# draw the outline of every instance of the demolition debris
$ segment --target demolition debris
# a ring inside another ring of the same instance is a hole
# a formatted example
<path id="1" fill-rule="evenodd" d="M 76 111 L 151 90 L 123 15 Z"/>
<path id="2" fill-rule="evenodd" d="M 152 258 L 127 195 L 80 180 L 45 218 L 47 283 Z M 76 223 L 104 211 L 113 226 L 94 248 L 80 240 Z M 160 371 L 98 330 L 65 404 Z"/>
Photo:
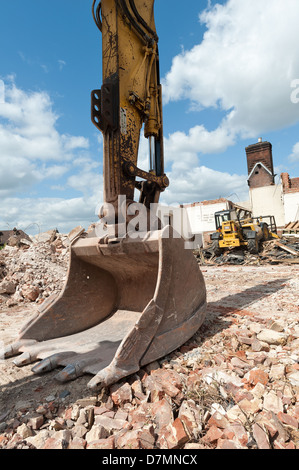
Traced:
<path id="1" fill-rule="evenodd" d="M 18 369 L 13 363 L 13 358 L 0 362 L 0 449 L 156 449 L 156 456 L 164 449 L 183 449 L 187 453 L 193 449 L 299 449 L 299 329 L 298 325 L 299 303 L 298 299 L 299 265 L 290 262 L 297 256 L 287 250 L 298 250 L 298 242 L 281 239 L 267 242 L 256 259 L 257 263 L 234 265 L 216 262 L 207 256 L 201 268 L 207 286 L 208 308 L 205 323 L 188 342 L 170 354 L 144 367 L 136 373 L 111 386 L 100 390 L 90 397 L 87 384 L 91 377 L 84 376 L 71 383 L 58 383 L 53 378 L 55 372 L 34 377 L 29 364 Z M 8 344 L 30 314 L 35 312 L 39 304 L 53 292 L 59 292 L 66 277 L 68 261 L 68 246 L 72 237 L 79 233 L 76 229 L 72 234 L 62 235 L 53 230 L 27 245 L 7 246 L 0 252 L 2 292 L 4 282 L 12 283 L 11 289 L 0 295 L 0 342 Z M 26 288 L 39 288 L 38 297 L 30 299 L 25 295 Z M 272 264 L 280 255 L 284 261 Z"/>
<path id="2" fill-rule="evenodd" d="M 195 255 L 200 265 L 223 264 L 250 265 L 263 265 L 268 264 L 273 265 L 282 263 L 285 264 L 299 264 L 299 239 L 293 236 L 287 236 L 277 240 L 265 241 L 261 243 L 261 247 L 258 254 L 251 254 L 244 249 L 233 248 L 225 250 L 220 256 L 215 256 L 211 248 L 201 249 L 195 251 Z"/>

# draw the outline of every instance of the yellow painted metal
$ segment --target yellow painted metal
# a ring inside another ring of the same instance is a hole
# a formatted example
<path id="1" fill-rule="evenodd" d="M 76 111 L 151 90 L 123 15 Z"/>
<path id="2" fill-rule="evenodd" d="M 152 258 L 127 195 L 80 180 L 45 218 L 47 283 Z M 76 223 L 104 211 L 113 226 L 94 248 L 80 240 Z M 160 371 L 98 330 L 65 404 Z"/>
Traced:
<path id="1" fill-rule="evenodd" d="M 157 77 L 158 59 L 157 38 L 153 37 L 147 42 L 134 28 L 124 13 L 119 2 L 115 0 L 102 0 L 102 57 L 103 85 L 115 82 L 119 94 L 116 106 L 119 111 L 119 125 L 117 129 L 104 131 L 104 201 L 113 204 L 117 210 L 117 198 L 119 194 L 126 195 L 127 200 L 134 200 L 135 178 L 124 175 L 123 162 L 132 162 L 136 167 L 141 129 L 144 123 L 144 132 L 146 137 L 162 137 L 162 109 L 161 88 Z M 139 14 L 155 34 L 156 32 L 154 18 L 154 0 L 135 0 L 135 4 Z M 163 159 L 163 147 L 161 153 Z"/>

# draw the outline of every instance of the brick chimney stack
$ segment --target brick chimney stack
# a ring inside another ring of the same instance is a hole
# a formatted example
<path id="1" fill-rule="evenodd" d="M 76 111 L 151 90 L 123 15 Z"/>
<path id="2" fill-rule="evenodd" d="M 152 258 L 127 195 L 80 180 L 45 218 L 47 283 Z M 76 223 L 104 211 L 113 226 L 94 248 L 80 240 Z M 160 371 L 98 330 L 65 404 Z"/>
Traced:
<path id="1" fill-rule="evenodd" d="M 248 185 L 252 188 L 257 188 L 274 184 L 274 177 L 275 177 L 273 165 L 272 148 L 272 144 L 269 142 L 263 142 L 261 138 L 259 138 L 258 143 L 253 144 L 245 148 L 246 152 L 248 171 Z"/>

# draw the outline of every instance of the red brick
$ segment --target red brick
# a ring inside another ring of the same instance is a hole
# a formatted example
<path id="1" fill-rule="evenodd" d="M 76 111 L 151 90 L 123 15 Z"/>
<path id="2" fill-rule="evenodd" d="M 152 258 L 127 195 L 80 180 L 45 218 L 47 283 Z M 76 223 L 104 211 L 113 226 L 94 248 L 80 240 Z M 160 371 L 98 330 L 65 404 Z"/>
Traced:
<path id="1" fill-rule="evenodd" d="M 163 428 L 159 434 L 157 441 L 157 446 L 162 449 L 178 449 L 183 447 L 186 442 L 188 442 L 189 438 L 184 428 L 183 424 L 178 417 L 173 423 Z"/>
<path id="2" fill-rule="evenodd" d="M 223 439 L 219 438 L 217 442 L 217 446 L 216 449 L 239 449 L 239 447 L 234 441 L 227 439 Z"/>
<path id="3" fill-rule="evenodd" d="M 70 420 L 72 415 L 72 407 L 69 407 L 71 408 L 66 409 L 64 415 L 65 420 Z"/>
<path id="4" fill-rule="evenodd" d="M 118 406 L 122 405 L 126 403 L 130 403 L 132 400 L 132 390 L 130 385 L 126 381 L 126 383 L 115 384 L 110 387 L 110 394 L 114 404 Z"/>
<path id="5" fill-rule="evenodd" d="M 177 372 L 173 370 L 162 369 L 158 369 L 151 372 L 151 377 L 153 377 L 155 381 L 159 384 L 164 392 L 171 397 L 176 397 L 179 393 L 182 388 L 182 383 L 181 376 Z"/>
<path id="6" fill-rule="evenodd" d="M 6 447 L 8 449 L 13 449 L 24 440 L 23 439 L 19 434 L 14 434 L 10 440 L 9 441 Z"/>
<path id="7" fill-rule="evenodd" d="M 176 418 L 173 423 L 172 426 L 173 432 L 177 446 L 180 447 L 186 443 L 189 439 L 189 438 L 185 430 L 184 426 L 182 422 L 179 418 Z"/>
<path id="8" fill-rule="evenodd" d="M 237 423 L 235 424 L 231 424 L 229 428 L 234 434 L 235 439 L 243 446 L 246 446 L 248 443 L 248 435 L 246 431 L 246 430 L 242 424 Z"/>
<path id="9" fill-rule="evenodd" d="M 215 412 L 208 421 L 208 426 L 210 427 L 215 426 L 218 428 L 219 428 L 223 429 L 227 427 L 229 423 L 227 419 L 221 413 L 217 412 Z"/>
<path id="10" fill-rule="evenodd" d="M 276 440 L 273 443 L 274 449 L 284 449 L 286 448 L 284 444 Z"/>
<path id="11" fill-rule="evenodd" d="M 3 435 L 0 435 L 0 449 L 1 447 L 1 446 L 5 445 L 8 441 L 8 437 Z"/>
<path id="12" fill-rule="evenodd" d="M 213 425 L 213 426 L 210 427 L 206 434 L 202 439 L 203 441 L 207 443 L 214 444 L 216 443 L 218 439 L 222 438 L 224 434 L 223 435 L 223 430 Z"/>
<path id="13" fill-rule="evenodd" d="M 292 412 L 295 417 L 299 420 L 299 405 L 296 405 L 293 410 Z M 298 396 L 298 400 L 299 402 L 299 398 Z"/>
<path id="14" fill-rule="evenodd" d="M 255 386 L 257 383 L 261 383 L 264 385 L 266 385 L 267 384 L 269 380 L 269 376 L 268 373 L 260 369 L 252 369 L 248 374 L 248 379 L 247 379 L 250 384 Z"/>
<path id="15" fill-rule="evenodd" d="M 199 430 L 199 424 L 201 420 L 201 416 L 199 411 L 195 404 L 192 400 L 185 400 L 182 404 L 179 410 L 178 416 L 181 420 L 190 436 L 197 438 Z"/>
<path id="16" fill-rule="evenodd" d="M 65 448 L 65 442 L 61 439 L 52 438 L 48 438 L 45 443 L 43 447 L 43 449 L 53 450 L 58 449 L 60 450 Z"/>
<path id="17" fill-rule="evenodd" d="M 78 437 L 75 437 L 74 439 L 69 442 L 68 450 L 69 449 L 85 449 L 86 445 L 86 440 Z"/>
<path id="18" fill-rule="evenodd" d="M 165 392 L 162 386 L 163 385 L 158 382 L 157 382 L 153 376 L 147 376 L 144 381 L 144 385 L 147 391 L 150 392 L 150 400 L 152 403 L 161 401 L 165 395 Z"/>
<path id="19" fill-rule="evenodd" d="M 111 436 L 105 439 L 100 439 L 89 443 L 86 448 L 89 449 L 106 449 L 108 450 L 113 449 L 115 448 L 114 441 L 114 436 Z"/>
<path id="20" fill-rule="evenodd" d="M 245 399 L 250 400 L 254 399 L 254 396 L 248 390 L 244 389 L 239 389 L 241 390 L 237 390 L 234 396 L 234 399 L 236 403 L 240 402 L 240 401 Z"/>
<path id="21" fill-rule="evenodd" d="M 140 443 L 138 439 L 138 430 L 132 430 L 122 434 L 116 438 L 116 448 L 119 449 L 131 449 L 133 450 L 140 449 Z"/>
<path id="22" fill-rule="evenodd" d="M 235 435 L 234 431 L 233 431 L 229 428 L 225 428 L 227 429 L 224 429 L 223 433 L 223 437 L 228 438 L 226 439 L 231 440 L 233 439 Z"/>
<path id="23" fill-rule="evenodd" d="M 202 379 L 201 378 L 201 371 L 199 370 L 194 370 L 189 373 L 187 380 L 187 387 L 189 388 L 193 388 L 200 384 Z"/>
<path id="24" fill-rule="evenodd" d="M 161 400 L 153 404 L 151 409 L 152 415 L 157 426 L 158 430 L 164 428 L 162 427 L 167 426 L 170 424 L 169 423 L 173 422 L 173 415 L 172 408 L 168 401 L 164 398 Z"/>
<path id="25" fill-rule="evenodd" d="M 258 449 L 271 449 L 267 433 L 264 430 L 261 426 L 256 423 L 253 425 L 252 432 L 253 430 L 253 435 L 258 447 Z"/>
<path id="26" fill-rule="evenodd" d="M 297 419 L 290 415 L 286 413 L 280 412 L 278 412 L 277 415 L 280 421 L 283 423 L 296 429 L 298 429 L 298 423 Z"/>
<path id="27" fill-rule="evenodd" d="M 128 431 L 124 433 L 117 437 L 116 441 L 116 445 L 117 449 L 152 449 L 155 443 L 155 439 L 153 435 L 149 430 L 145 429 L 141 430 L 141 429 L 134 430 Z"/>
<path id="28" fill-rule="evenodd" d="M 137 408 L 129 412 L 129 421 L 132 425 L 134 427 L 138 427 L 138 428 L 142 427 L 149 421 L 149 417 L 152 415 L 151 410 L 152 404 L 147 403 L 143 403 Z"/>

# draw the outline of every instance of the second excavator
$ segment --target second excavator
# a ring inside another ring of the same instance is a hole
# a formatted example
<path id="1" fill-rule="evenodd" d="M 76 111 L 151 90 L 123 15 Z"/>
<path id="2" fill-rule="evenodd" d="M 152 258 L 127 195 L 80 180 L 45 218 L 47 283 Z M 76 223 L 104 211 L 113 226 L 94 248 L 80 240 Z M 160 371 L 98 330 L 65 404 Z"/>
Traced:
<path id="1" fill-rule="evenodd" d="M 66 283 L 61 293 L 46 300 L 21 331 L 18 340 L 6 348 L 5 357 L 18 356 L 13 360 L 17 366 L 34 363 L 33 372 L 40 373 L 59 368 L 57 379 L 63 382 L 85 374 L 93 375 L 87 386 L 92 389 L 109 385 L 137 371 L 143 366 L 166 355 L 191 338 L 203 323 L 206 312 L 206 290 L 204 280 L 192 251 L 185 249 L 184 239 L 169 226 L 162 226 L 159 221 L 152 228 L 153 210 L 159 200 L 160 194 L 170 184 L 164 172 L 163 139 L 162 94 L 159 73 L 158 39 L 154 19 L 154 0 L 103 0 L 99 3 L 93 0 L 93 18 L 102 34 L 102 88 L 92 91 L 91 108 L 92 121 L 103 134 L 104 202 L 99 215 L 100 220 L 93 231 L 78 236 L 71 245 L 70 262 Z M 149 142 L 149 168 L 146 172 L 137 166 L 141 128 Z M 140 190 L 139 203 L 134 203 L 134 192 Z M 137 211 L 139 216 L 137 225 L 132 224 Z"/>

